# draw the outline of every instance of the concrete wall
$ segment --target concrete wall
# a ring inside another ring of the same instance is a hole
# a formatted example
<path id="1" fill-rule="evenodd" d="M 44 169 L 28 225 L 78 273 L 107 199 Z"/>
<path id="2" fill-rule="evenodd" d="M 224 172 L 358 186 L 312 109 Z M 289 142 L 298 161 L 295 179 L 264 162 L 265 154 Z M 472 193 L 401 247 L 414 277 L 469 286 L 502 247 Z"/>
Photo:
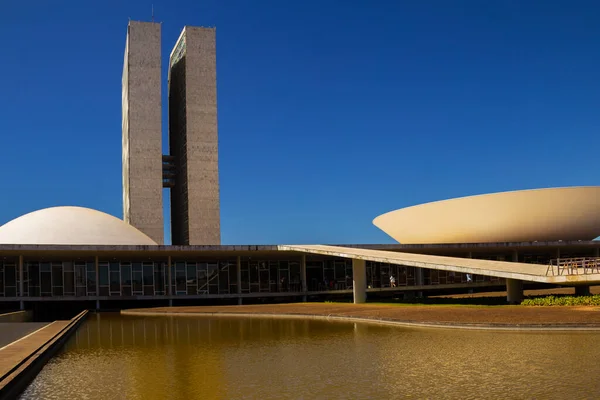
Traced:
<path id="1" fill-rule="evenodd" d="M 172 244 L 183 245 L 189 243 L 187 188 L 187 164 L 186 107 L 186 34 L 184 29 L 181 34 L 170 56 L 168 91 L 169 131 L 169 145 L 170 155 L 175 157 L 175 170 L 176 176 L 174 185 L 170 190 L 171 238 Z"/>
<path id="2" fill-rule="evenodd" d="M 123 152 L 123 194 L 124 220 L 146 234 L 159 244 L 163 243 L 164 231 L 162 193 L 162 146 L 161 103 L 161 25 L 157 23 L 129 21 L 122 81 L 122 102 L 123 122 L 122 126 Z"/>
<path id="3" fill-rule="evenodd" d="M 32 319 L 32 312 L 30 311 L 15 311 L 17 312 L 13 312 L 2 314 L 0 314 L 0 323 L 15 322 L 30 322 Z"/>
<path id="4" fill-rule="evenodd" d="M 214 28 L 185 27 L 172 55 L 170 77 L 169 102 L 171 154 L 176 156 L 177 171 L 176 186 L 172 190 L 172 235 L 174 244 L 205 245 L 220 244 L 220 199 L 218 161 L 217 97 L 216 88 L 216 32 Z M 184 56 L 180 51 L 182 41 L 185 41 Z"/>

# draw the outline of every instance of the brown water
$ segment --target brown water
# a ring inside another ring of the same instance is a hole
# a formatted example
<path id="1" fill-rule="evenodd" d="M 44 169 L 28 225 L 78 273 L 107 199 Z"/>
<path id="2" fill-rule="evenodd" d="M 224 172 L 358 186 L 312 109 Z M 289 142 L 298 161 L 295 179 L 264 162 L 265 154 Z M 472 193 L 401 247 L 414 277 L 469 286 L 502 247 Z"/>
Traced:
<path id="1" fill-rule="evenodd" d="M 187 317 L 128 317 L 115 314 L 92 315 L 66 345 L 65 350 L 48 363 L 23 395 L 22 399 L 283 399 L 385 399 L 389 398 L 474 399 L 600 399 L 600 335 L 593 333 L 524 333 L 401 328 L 362 324 L 302 320 Z"/>

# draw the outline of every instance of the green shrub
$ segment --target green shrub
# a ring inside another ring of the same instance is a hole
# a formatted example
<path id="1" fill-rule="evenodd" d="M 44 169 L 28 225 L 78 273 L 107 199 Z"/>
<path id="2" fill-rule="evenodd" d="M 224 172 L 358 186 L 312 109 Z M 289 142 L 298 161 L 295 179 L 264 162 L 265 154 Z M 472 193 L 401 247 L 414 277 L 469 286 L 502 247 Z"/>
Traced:
<path id="1" fill-rule="evenodd" d="M 544 297 L 536 297 L 528 298 L 522 301 L 521 305 L 530 306 L 600 306 L 600 295 L 584 296 L 557 296 L 552 295 Z"/>

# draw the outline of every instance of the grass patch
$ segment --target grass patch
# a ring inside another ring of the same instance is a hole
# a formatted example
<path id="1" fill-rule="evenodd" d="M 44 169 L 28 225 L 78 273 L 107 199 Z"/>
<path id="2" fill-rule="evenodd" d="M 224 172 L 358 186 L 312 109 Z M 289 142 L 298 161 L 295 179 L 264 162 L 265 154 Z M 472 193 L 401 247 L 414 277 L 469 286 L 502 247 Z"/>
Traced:
<path id="1" fill-rule="evenodd" d="M 528 298 L 522 301 L 521 305 L 528 306 L 600 306 L 600 295 L 582 296 L 573 296 L 567 295 L 559 296 L 551 295 L 549 296 Z"/>

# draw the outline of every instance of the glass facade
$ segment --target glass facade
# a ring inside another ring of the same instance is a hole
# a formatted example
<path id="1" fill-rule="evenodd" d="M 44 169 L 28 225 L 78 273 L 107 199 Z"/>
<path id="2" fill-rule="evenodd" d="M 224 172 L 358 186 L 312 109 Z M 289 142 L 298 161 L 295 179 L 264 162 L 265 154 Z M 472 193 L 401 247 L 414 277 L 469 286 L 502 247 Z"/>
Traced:
<path id="1" fill-rule="evenodd" d="M 396 286 L 414 286 L 418 284 L 416 279 L 418 268 L 384 263 L 366 262 L 367 284 L 367 288 L 386 288 L 391 287 L 391 281 L 390 276 L 394 277 Z"/>
<path id="2" fill-rule="evenodd" d="M 175 296 L 198 296 L 273 293 L 302 293 L 303 287 L 300 255 L 286 258 L 241 257 L 239 275 L 237 268 L 237 257 L 218 259 L 172 259 L 170 275 L 168 269 L 168 259 L 154 260 L 148 258 L 135 260 L 99 259 L 97 272 L 94 257 L 74 260 L 36 260 L 25 257 L 23 264 L 23 296 L 28 297 L 96 297 L 164 296 L 169 294 L 169 274 L 171 278 L 171 294 Z M 367 288 L 371 289 L 399 287 L 464 284 L 474 282 L 503 284 L 503 278 L 467 274 L 366 261 Z M 352 290 L 352 259 L 319 257 L 309 254 L 306 258 L 306 288 L 308 292 L 318 292 Z M 5 257 L 0 260 L 0 297 L 19 297 L 19 283 L 18 258 Z M 558 253 L 554 250 L 546 253 L 519 253 L 519 262 L 546 264 Z M 512 259 L 512 254 L 473 254 L 473 258 L 504 261 Z M 560 257 L 590 257 L 591 254 L 564 250 Z"/>
<path id="3" fill-rule="evenodd" d="M 84 261 L 41 261 L 25 260 L 23 264 L 23 295 L 27 297 L 76 297 L 99 296 L 107 297 L 158 296 L 169 294 L 168 286 L 169 274 L 167 261 L 149 261 L 99 260 L 97 273 L 94 258 Z M 302 292 L 301 259 L 266 259 L 242 258 L 240 264 L 239 283 L 236 257 L 230 259 L 196 260 L 171 260 L 171 293 L 177 296 L 238 294 L 238 284 L 242 294 L 247 293 Z M 18 271 L 18 259 L 12 260 L 0 260 L 0 297 L 18 297 L 19 280 Z M 330 275 L 329 266 L 342 265 L 351 278 L 351 262 L 341 261 L 318 262 L 319 267 L 310 269 L 313 278 Z M 326 289 L 315 286 L 319 290 Z"/>
<path id="4" fill-rule="evenodd" d="M 5 297 L 12 297 L 17 296 L 17 263 L 13 261 L 0 260 L 0 296 Z"/>
<path id="5" fill-rule="evenodd" d="M 263 260 L 247 259 L 241 261 L 241 293 L 248 293 L 273 292 L 301 292 L 302 288 L 301 269 L 300 260 Z"/>

